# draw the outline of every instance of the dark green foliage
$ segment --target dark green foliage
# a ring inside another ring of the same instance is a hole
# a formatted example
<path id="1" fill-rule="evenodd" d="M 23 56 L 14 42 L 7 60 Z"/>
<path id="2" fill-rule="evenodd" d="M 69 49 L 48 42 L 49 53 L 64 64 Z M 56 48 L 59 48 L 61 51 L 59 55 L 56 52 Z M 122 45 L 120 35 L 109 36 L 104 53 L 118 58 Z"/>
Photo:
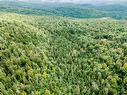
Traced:
<path id="1" fill-rule="evenodd" d="M 15 1 L 16 2 L 12 1 L 0 1 L 0 11 L 3 12 L 8 12 L 21 14 L 34 15 L 46 16 L 44 15 L 61 16 L 69 17 L 80 18 L 100 18 L 104 17 L 116 19 L 126 19 L 127 17 L 127 6 L 122 4 L 120 5 L 118 4 L 112 5 L 113 4 L 109 5 L 99 5 L 95 6 L 97 5 L 81 4 L 68 4 L 64 3 L 66 4 L 59 3 L 57 4 L 53 3 L 45 4 L 41 3 L 43 4 L 33 3 L 27 3 Z"/>

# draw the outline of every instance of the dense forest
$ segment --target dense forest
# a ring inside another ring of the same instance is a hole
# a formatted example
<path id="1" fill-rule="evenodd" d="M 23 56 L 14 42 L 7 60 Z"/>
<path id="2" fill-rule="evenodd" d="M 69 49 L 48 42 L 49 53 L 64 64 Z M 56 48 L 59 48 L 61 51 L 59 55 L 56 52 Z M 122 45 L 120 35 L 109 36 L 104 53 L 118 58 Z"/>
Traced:
<path id="1" fill-rule="evenodd" d="M 86 4 L 72 5 L 74 4 L 67 4 L 45 5 L 29 3 L 17 2 L 10 2 L 0 1 L 0 95 L 127 95 L 127 27 L 126 14 L 127 10 L 126 6 L 122 5 L 111 5 L 97 6 Z"/>
<path id="2" fill-rule="evenodd" d="M 127 26 L 127 21 L 107 20 L 92 19 L 86 20 L 74 19 L 62 17 L 46 16 L 28 16 L 15 14 L 5 13 L 1 13 L 0 16 L 0 93 L 3 95 L 85 95 L 127 95 L 127 56 Z"/>

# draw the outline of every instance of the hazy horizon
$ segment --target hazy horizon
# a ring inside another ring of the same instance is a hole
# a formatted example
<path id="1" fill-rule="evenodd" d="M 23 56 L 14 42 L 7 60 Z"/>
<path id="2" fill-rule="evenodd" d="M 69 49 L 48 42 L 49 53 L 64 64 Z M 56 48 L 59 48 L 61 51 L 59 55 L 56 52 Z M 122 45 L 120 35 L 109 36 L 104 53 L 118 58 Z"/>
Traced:
<path id="1" fill-rule="evenodd" d="M 48 2 L 52 2 L 65 3 L 73 3 L 80 4 L 78 3 L 82 4 L 81 3 L 91 4 L 95 4 L 98 3 L 96 4 L 101 3 L 110 4 L 114 4 L 118 3 L 119 4 L 120 3 L 127 2 L 127 0 L 105 0 L 107 1 L 99 0 L 0 0 L 1 1 L 17 1 L 30 2 L 37 3 Z"/>

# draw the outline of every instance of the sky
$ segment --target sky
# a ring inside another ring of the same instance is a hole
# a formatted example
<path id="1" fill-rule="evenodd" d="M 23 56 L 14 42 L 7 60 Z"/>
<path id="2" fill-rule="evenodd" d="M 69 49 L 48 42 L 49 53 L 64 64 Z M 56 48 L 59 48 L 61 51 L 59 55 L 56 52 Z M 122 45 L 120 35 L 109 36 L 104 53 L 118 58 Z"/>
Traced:
<path id="1" fill-rule="evenodd" d="M 22 1 L 27 1 L 31 2 L 29 1 L 36 2 L 63 2 L 76 3 L 98 3 L 96 2 L 105 3 L 113 3 L 126 2 L 127 0 L 19 0 Z"/>
<path id="2" fill-rule="evenodd" d="M 90 3 L 94 4 L 99 3 L 104 3 L 108 4 L 112 3 L 110 4 L 116 3 L 127 2 L 127 0 L 9 0 L 12 1 L 18 1 L 31 2 L 58 2 L 71 3 Z M 0 1 L 1 1 L 2 0 L 0 0 Z M 4 1 L 5 0 L 3 0 L 3 1 Z"/>

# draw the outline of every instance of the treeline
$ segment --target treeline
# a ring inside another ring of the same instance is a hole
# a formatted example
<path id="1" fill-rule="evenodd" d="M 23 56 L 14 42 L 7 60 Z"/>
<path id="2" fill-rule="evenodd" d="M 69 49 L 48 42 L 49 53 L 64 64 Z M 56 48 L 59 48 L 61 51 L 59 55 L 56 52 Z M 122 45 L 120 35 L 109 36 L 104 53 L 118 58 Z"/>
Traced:
<path id="1" fill-rule="evenodd" d="M 3 12 L 8 12 L 21 14 L 34 15 L 38 15 L 42 16 L 46 15 L 61 16 L 77 18 L 97 18 L 108 17 L 116 19 L 125 19 L 127 18 L 126 14 L 127 16 L 127 10 L 126 12 L 127 8 L 126 5 L 102 5 L 104 6 L 98 5 L 98 6 L 86 4 L 77 5 L 73 4 L 53 4 L 55 3 L 47 4 L 30 3 L 18 2 L 0 1 L 0 11 Z"/>

